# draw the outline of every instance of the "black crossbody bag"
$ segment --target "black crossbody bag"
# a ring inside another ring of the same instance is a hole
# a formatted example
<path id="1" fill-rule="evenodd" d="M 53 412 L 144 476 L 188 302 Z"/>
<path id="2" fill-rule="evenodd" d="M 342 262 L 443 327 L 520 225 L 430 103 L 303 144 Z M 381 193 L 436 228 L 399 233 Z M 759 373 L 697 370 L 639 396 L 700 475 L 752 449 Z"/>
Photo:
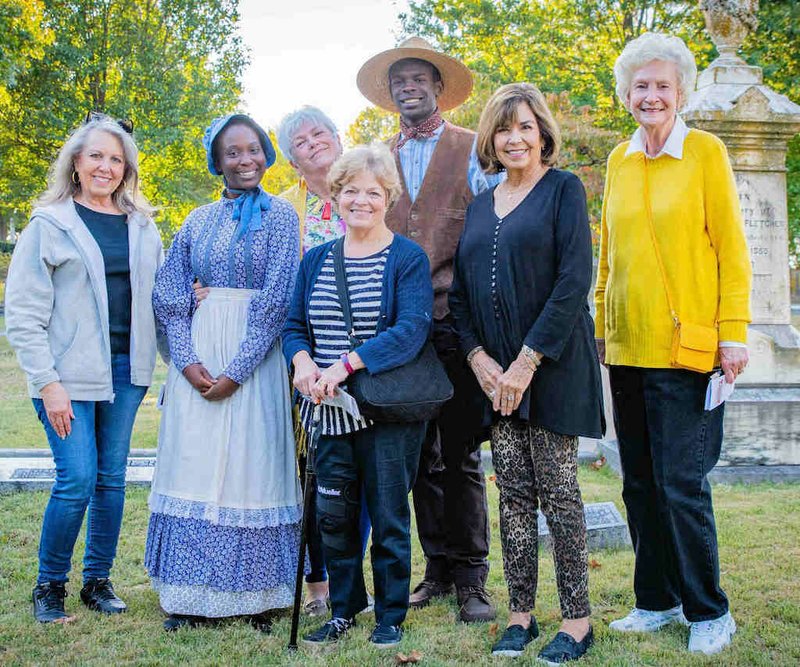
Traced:
<path id="1" fill-rule="evenodd" d="M 402 366 L 379 373 L 370 374 L 364 368 L 351 375 L 347 381 L 348 390 L 356 400 L 363 415 L 370 419 L 381 422 L 414 422 L 431 420 L 437 416 L 441 408 L 453 395 L 454 389 L 429 339 L 416 357 Z M 363 343 L 355 334 L 346 279 L 343 238 L 333 245 L 334 267 L 337 291 L 347 330 L 351 352 Z"/>

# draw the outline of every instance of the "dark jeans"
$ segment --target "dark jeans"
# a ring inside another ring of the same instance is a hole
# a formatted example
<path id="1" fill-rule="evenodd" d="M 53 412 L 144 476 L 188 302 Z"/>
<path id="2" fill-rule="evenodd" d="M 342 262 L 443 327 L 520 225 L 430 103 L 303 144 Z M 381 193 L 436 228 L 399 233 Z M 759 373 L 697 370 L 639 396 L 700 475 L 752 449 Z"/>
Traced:
<path id="1" fill-rule="evenodd" d="M 130 384 L 129 355 L 112 355 L 114 402 L 72 401 L 74 416 L 71 434 L 61 441 L 48 420 L 42 399 L 33 399 L 37 414 L 44 427 L 54 458 L 57 477 L 44 515 L 39 551 L 39 572 L 37 583 L 52 581 L 65 582 L 68 578 L 73 550 L 88 505 L 88 517 L 83 579 L 108 577 L 115 555 L 122 520 L 125 494 L 125 478 L 131 435 L 136 413 L 148 388 Z"/>
<path id="2" fill-rule="evenodd" d="M 311 505 L 313 512 L 310 519 L 306 524 L 306 536 L 307 548 L 310 570 L 305 577 L 306 583 L 315 583 L 327 581 L 327 573 L 322 546 L 322 540 L 318 522 L 316 516 L 316 500 L 317 494 L 316 487 L 312 486 L 309 492 L 312 496 Z M 362 493 L 361 513 L 359 527 L 362 543 L 362 556 L 365 555 L 370 534 L 371 526 L 369 515 L 364 496 Z M 298 457 L 301 486 L 305 492 L 307 455 L 302 455 Z"/>
<path id="3" fill-rule="evenodd" d="M 449 317 L 434 324 L 434 345 L 455 389 L 454 396 L 443 408 L 438 419 L 429 423 L 420 459 L 419 472 L 413 491 L 413 498 L 419 538 L 426 560 L 426 579 L 447 583 L 454 582 L 457 586 L 484 585 L 488 573 L 489 527 L 485 479 L 481 463 L 480 448 L 482 441 L 488 439 L 488 434 L 481 427 L 483 409 L 481 389 L 458 347 L 456 335 L 452 327 L 452 321 Z"/>
<path id="4" fill-rule="evenodd" d="M 676 369 L 652 369 L 612 366 L 610 372 L 614 411 L 623 475 L 623 498 L 627 509 L 629 526 L 636 557 L 634 584 L 637 608 L 648 610 L 664 610 L 683 604 L 684 615 L 692 622 L 714 619 L 728 612 L 728 600 L 720 587 L 717 537 L 708 474 L 718 461 L 721 448 L 724 404 L 709 413 L 703 409 L 709 374 Z"/>
<path id="5" fill-rule="evenodd" d="M 359 524 L 361 509 L 360 494 L 364 493 L 372 524 L 371 558 L 375 593 L 375 614 L 377 622 L 389 625 L 400 625 L 404 621 L 408 607 L 411 566 L 410 516 L 408 495 L 415 478 L 424 431 L 424 423 L 376 423 L 372 427 L 344 436 L 321 436 L 318 443 L 317 456 L 317 509 L 324 554 L 328 569 L 332 612 L 334 617 L 352 618 L 367 605 Z"/>

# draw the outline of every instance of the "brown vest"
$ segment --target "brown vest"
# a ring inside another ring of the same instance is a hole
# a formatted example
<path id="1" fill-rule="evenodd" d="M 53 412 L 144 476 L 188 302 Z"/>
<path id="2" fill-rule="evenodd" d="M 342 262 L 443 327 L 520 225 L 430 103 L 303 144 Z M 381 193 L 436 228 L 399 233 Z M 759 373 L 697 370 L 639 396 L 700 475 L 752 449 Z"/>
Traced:
<path id="1" fill-rule="evenodd" d="M 431 273 L 434 290 L 434 319 L 442 319 L 448 314 L 447 292 L 452 282 L 454 256 L 464 223 L 466 207 L 473 198 L 467 177 L 469 159 L 475 136 L 473 132 L 446 122 L 425 174 L 421 188 L 413 205 L 410 199 L 398 155 L 395 159 L 403 186 L 403 193 L 386 215 L 386 223 L 391 230 L 415 241 L 426 251 L 431 265 Z M 399 139 L 398 134 L 390 140 L 389 145 L 393 149 Z"/>

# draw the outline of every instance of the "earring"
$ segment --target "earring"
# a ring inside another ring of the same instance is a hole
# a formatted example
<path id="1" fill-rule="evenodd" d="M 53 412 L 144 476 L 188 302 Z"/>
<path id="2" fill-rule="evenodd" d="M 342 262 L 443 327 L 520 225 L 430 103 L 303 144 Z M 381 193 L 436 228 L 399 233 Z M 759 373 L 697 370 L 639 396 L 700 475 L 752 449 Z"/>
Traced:
<path id="1" fill-rule="evenodd" d="M 73 184 L 79 186 L 80 184 L 80 179 L 78 173 L 74 169 L 71 175 L 71 180 Z"/>

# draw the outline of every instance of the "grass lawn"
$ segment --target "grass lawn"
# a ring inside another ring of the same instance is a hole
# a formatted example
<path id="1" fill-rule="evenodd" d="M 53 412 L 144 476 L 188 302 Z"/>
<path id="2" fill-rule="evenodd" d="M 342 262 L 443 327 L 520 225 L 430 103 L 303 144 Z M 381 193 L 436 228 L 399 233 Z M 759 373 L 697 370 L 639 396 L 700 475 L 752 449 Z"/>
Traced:
<path id="1" fill-rule="evenodd" d="M 217 627 L 183 631 L 169 636 L 161 630 L 157 596 L 151 591 L 143 565 L 144 540 L 148 515 L 145 489 L 130 489 L 114 578 L 119 593 L 129 603 L 130 613 L 110 619 L 85 610 L 78 598 L 80 574 L 76 575 L 66 605 L 79 619 L 69 626 L 39 626 L 30 617 L 30 594 L 36 570 L 36 551 L 46 492 L 0 496 L 0 659 L 0 665 L 47 664 L 136 664 L 395 665 L 395 651 L 383 654 L 366 643 L 372 620 L 365 617 L 349 639 L 330 653 L 316 654 L 303 650 L 294 657 L 285 651 L 289 630 L 288 617 L 277 622 L 271 636 L 261 635 L 242 622 L 226 622 Z M 631 588 L 633 554 L 628 551 L 590 553 L 591 596 L 597 645 L 582 665 L 742 665 L 799 665 L 800 656 L 800 488 L 792 485 L 715 486 L 723 582 L 739 628 L 733 646 L 716 659 L 690 657 L 685 649 L 688 630 L 674 627 L 652 636 L 619 636 L 608 633 L 607 622 L 624 614 L 634 604 Z M 467 626 L 457 623 L 453 598 L 409 614 L 401 652 L 419 651 L 426 665 L 499 664 L 488 655 L 499 628 L 494 624 Z M 0 336 L 0 447 L 46 447 L 43 431 L 34 414 L 23 379 L 6 339 Z M 555 633 L 559 619 L 552 560 L 548 553 L 542 556 L 538 616 L 543 633 L 517 664 L 532 664 L 537 650 Z M 500 631 L 507 613 L 507 596 L 503 580 L 497 516 L 497 490 L 489 483 L 493 539 L 488 587 L 498 605 Z M 621 510 L 620 481 L 607 469 L 582 468 L 581 481 L 585 502 L 613 500 Z M 155 391 L 151 391 L 137 417 L 133 447 L 155 447 L 158 417 L 155 407 Z M 423 571 L 423 557 L 414 539 L 413 581 L 417 581 Z M 164 381 L 165 367 L 158 365 L 156 387 Z M 317 625 L 304 621 L 300 632 L 307 632 Z M 79 543 L 74 553 L 80 555 L 84 547 Z M 74 566 L 80 570 L 80 556 Z"/>
<path id="2" fill-rule="evenodd" d="M 182 664 L 393 665 L 395 652 L 381 653 L 366 642 L 372 621 L 365 617 L 349 639 L 331 652 L 316 654 L 303 650 L 292 658 L 285 649 L 289 631 L 289 618 L 281 619 L 268 637 L 235 620 L 216 627 L 181 631 L 171 636 L 161 631 L 157 596 L 150 590 L 142 562 L 147 521 L 146 490 L 130 489 L 123 531 L 114 573 L 117 590 L 130 606 L 130 612 L 120 617 L 102 617 L 83 608 L 77 596 L 79 573 L 71 586 L 66 608 L 79 619 L 69 626 L 41 626 L 31 622 L 29 597 L 36 569 L 36 545 L 47 493 L 0 495 L 0 664 Z M 752 487 L 715 486 L 715 498 L 719 528 L 723 586 L 728 593 L 739 629 L 732 646 L 719 659 L 690 657 L 685 649 L 688 630 L 674 627 L 652 636 L 619 636 L 608 633 L 607 622 L 623 614 L 632 605 L 631 578 L 633 556 L 630 551 L 592 553 L 590 574 L 596 645 L 584 665 L 764 665 L 800 665 L 800 582 L 797 563 L 800 558 L 800 495 L 796 486 L 763 485 Z M 409 614 L 401 652 L 422 652 L 422 665 L 498 664 L 488 652 L 499 628 L 492 624 L 466 626 L 456 622 L 453 598 Z M 542 556 L 538 616 L 544 634 L 517 664 L 532 664 L 535 653 L 556 630 L 559 618 L 551 556 Z M 497 489 L 489 483 L 493 534 L 489 588 L 498 604 L 501 628 L 507 613 L 507 596 L 503 581 L 496 507 Z M 619 505 L 620 481 L 608 470 L 581 469 L 581 484 L 586 502 L 613 499 Z M 415 539 L 413 569 L 415 582 L 423 570 L 422 556 Z M 304 620 L 300 631 L 308 631 L 316 625 Z M 73 564 L 80 570 L 80 557 Z"/>

